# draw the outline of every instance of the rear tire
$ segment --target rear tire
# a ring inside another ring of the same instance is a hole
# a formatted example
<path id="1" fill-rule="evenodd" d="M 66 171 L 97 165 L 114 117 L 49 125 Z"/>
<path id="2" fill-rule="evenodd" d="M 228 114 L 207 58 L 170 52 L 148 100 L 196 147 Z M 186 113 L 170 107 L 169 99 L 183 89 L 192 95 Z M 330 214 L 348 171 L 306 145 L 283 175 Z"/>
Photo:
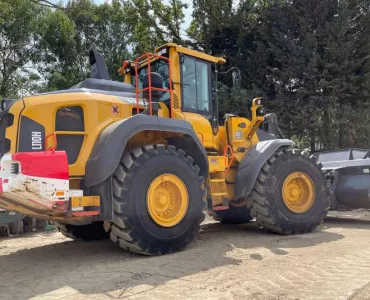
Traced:
<path id="1" fill-rule="evenodd" d="M 86 225 L 73 225 L 58 223 L 55 222 L 54 225 L 58 230 L 61 233 L 65 236 L 74 240 L 81 240 L 90 241 L 104 239 L 108 238 L 109 234 L 105 230 L 103 226 L 103 222 L 94 222 L 90 224 Z"/>
<path id="2" fill-rule="evenodd" d="M 304 156 L 290 148 L 283 148 L 276 151 L 274 155 L 265 163 L 260 172 L 247 204 L 251 211 L 251 216 L 255 217 L 258 224 L 262 227 L 269 229 L 274 232 L 284 234 L 290 234 L 310 232 L 320 225 L 327 214 L 330 204 L 330 192 L 324 175 L 321 170 L 321 166 L 313 156 L 309 158 Z M 307 209 L 299 213 L 292 211 L 284 201 L 282 193 L 284 180 L 289 176 L 296 172 L 301 172 L 307 175 L 314 186 L 314 196 L 312 205 Z"/>
<path id="3" fill-rule="evenodd" d="M 148 255 L 160 255 L 179 251 L 194 241 L 200 230 L 200 224 L 204 220 L 206 204 L 205 200 L 206 194 L 203 177 L 199 175 L 200 171 L 199 167 L 193 164 L 193 160 L 190 156 L 186 156 L 184 151 L 171 146 L 157 145 L 149 145 L 132 150 L 130 153 L 125 153 L 113 176 L 114 212 L 114 221 L 105 223 L 106 230 L 110 233 L 110 238 L 122 248 L 130 251 Z M 165 174 L 172 174 L 182 182 L 186 188 L 188 196 L 187 200 L 188 204 L 186 211 L 177 224 L 169 226 L 161 225 L 150 212 L 148 201 L 148 197 L 152 182 L 156 182 L 157 178 Z"/>
<path id="4" fill-rule="evenodd" d="M 250 222 L 253 218 L 250 214 L 250 210 L 245 206 L 240 207 L 236 207 L 231 205 L 230 204 L 229 209 L 225 210 L 217 211 L 212 212 L 212 216 L 215 220 L 220 222 L 223 224 L 242 224 Z"/>

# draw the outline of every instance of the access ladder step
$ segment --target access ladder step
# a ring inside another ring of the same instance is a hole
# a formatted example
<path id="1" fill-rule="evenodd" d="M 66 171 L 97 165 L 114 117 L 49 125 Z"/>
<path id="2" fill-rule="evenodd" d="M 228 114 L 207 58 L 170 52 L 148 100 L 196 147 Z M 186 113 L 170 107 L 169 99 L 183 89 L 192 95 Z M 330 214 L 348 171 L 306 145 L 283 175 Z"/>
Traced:
<path id="1" fill-rule="evenodd" d="M 229 208 L 229 203 L 225 198 L 222 203 L 222 204 L 215 206 L 213 208 L 214 211 L 228 210 Z"/>
<path id="2" fill-rule="evenodd" d="M 212 183 L 222 183 L 226 181 L 223 179 L 210 179 L 209 181 Z"/>
<path id="3" fill-rule="evenodd" d="M 225 171 L 227 167 L 228 159 L 226 156 L 210 156 L 208 157 L 209 165 L 209 171 L 211 174 L 219 172 L 223 172 Z"/>
<path id="4" fill-rule="evenodd" d="M 218 193 L 212 193 L 212 195 L 216 197 L 219 196 L 227 196 L 227 193 L 225 192 L 222 192 Z"/>
<path id="5" fill-rule="evenodd" d="M 100 214 L 100 197 L 98 196 L 84 196 L 82 190 L 70 190 L 70 196 L 69 215 L 72 216 L 80 217 L 85 216 L 95 216 Z"/>
<path id="6" fill-rule="evenodd" d="M 218 211 L 227 210 L 230 208 L 228 206 L 220 205 L 221 206 L 217 206 L 213 208 L 214 211 Z"/>

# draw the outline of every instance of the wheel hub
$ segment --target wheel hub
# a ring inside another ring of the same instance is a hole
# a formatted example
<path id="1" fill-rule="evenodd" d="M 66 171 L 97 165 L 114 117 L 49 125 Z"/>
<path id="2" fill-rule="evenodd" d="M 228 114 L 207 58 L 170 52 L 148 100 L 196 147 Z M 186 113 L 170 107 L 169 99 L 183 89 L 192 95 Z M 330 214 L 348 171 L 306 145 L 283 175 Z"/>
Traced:
<path id="1" fill-rule="evenodd" d="M 160 175 L 153 180 L 148 189 L 147 194 L 147 206 L 149 214 L 155 223 L 163 227 L 172 227 L 180 223 L 185 216 L 188 208 L 189 200 L 187 188 L 182 180 L 176 175 L 167 173 Z"/>
<path id="2" fill-rule="evenodd" d="M 312 206 L 315 200 L 315 187 L 313 182 L 311 178 L 306 174 L 302 172 L 294 172 L 287 176 L 283 183 L 282 192 L 283 201 L 287 208 L 291 211 L 295 213 L 304 213 L 308 211 Z"/>

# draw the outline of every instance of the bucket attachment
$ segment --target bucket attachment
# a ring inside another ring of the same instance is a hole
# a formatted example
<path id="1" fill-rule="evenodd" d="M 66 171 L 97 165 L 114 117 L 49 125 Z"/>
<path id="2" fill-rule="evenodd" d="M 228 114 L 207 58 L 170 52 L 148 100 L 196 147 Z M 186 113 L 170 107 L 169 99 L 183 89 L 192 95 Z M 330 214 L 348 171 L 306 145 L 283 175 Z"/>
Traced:
<path id="1" fill-rule="evenodd" d="M 323 166 L 323 169 L 330 180 L 332 185 L 333 199 L 332 209 L 347 208 L 353 209 L 364 208 L 370 209 L 370 150 L 364 149 L 343 149 L 345 150 L 330 151 L 315 153 L 314 155 Z"/>

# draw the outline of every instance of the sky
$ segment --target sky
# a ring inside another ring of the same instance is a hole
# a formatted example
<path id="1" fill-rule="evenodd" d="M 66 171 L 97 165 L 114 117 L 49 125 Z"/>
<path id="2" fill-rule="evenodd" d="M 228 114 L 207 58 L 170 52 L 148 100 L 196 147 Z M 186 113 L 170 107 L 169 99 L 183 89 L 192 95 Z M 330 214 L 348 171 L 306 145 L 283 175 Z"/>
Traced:
<path id="1" fill-rule="evenodd" d="M 184 3 L 188 4 L 188 10 L 187 8 L 184 12 L 185 14 L 185 21 L 182 27 L 183 27 L 184 30 L 188 28 L 191 22 L 192 18 L 191 16 L 192 12 L 192 0 L 183 0 Z M 96 3 L 110 2 L 110 0 L 94 0 L 95 4 Z M 163 0 L 164 3 L 167 4 L 169 3 L 169 0 Z M 58 0 L 54 0 L 51 2 L 57 3 L 60 1 Z M 61 0 L 65 3 L 69 0 Z"/>

